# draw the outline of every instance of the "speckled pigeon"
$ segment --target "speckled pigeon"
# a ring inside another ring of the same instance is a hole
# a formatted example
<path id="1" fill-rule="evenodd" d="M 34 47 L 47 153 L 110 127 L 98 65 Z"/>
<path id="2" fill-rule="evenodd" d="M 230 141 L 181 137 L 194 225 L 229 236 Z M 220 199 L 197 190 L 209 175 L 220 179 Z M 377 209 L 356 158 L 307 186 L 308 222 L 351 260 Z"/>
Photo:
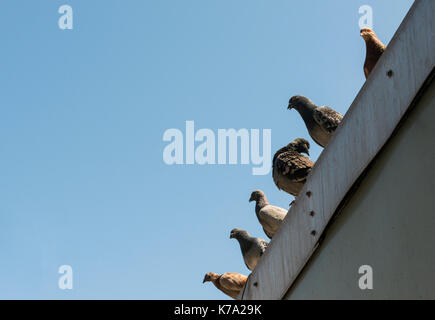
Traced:
<path id="1" fill-rule="evenodd" d="M 298 138 L 276 152 L 273 159 L 273 168 L 272 175 L 276 186 L 280 189 L 292 195 L 297 196 L 305 184 L 307 177 L 315 163 L 307 157 L 301 154 L 301 152 L 305 153 L 309 155 L 309 148 L 310 146 L 308 141 L 302 138 Z"/>
<path id="2" fill-rule="evenodd" d="M 323 147 L 327 145 L 334 132 L 340 123 L 343 117 L 341 114 L 326 106 L 317 106 L 307 97 L 296 95 L 289 100 L 288 108 L 289 110 L 293 108 L 298 111 L 304 121 L 310 135 L 316 143 Z"/>

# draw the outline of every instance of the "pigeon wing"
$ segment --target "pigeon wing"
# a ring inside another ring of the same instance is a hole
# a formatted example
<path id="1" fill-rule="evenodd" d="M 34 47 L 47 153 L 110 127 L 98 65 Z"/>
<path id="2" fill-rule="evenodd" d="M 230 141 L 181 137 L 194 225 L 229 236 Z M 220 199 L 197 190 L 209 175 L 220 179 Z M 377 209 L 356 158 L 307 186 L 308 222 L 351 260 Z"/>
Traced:
<path id="1" fill-rule="evenodd" d="M 276 206 L 268 205 L 261 209 L 262 216 L 265 221 L 271 224 L 278 224 L 282 222 L 282 221 L 285 217 L 288 211 L 285 209 Z"/>
<path id="2" fill-rule="evenodd" d="M 343 116 L 339 113 L 332 109 L 326 106 L 322 106 L 316 108 L 313 113 L 313 118 L 322 129 L 324 131 L 330 134 L 332 134 L 336 129 L 342 120 Z"/>
<path id="3" fill-rule="evenodd" d="M 314 164 L 309 158 L 302 155 L 294 151 L 288 151 L 283 153 L 282 153 L 276 158 L 274 167 L 281 175 L 285 176 L 291 180 L 295 182 L 304 182 L 307 176 L 311 170 Z"/>
<path id="4" fill-rule="evenodd" d="M 244 286 L 247 280 L 247 277 L 243 275 L 236 273 L 225 273 L 220 277 L 219 282 L 222 287 L 228 290 L 235 291 L 240 291 Z"/>
<path id="5" fill-rule="evenodd" d="M 285 217 L 287 213 L 287 210 L 274 206 L 269 205 L 261 209 L 260 214 L 260 219 L 259 219 L 263 227 L 263 229 L 266 235 L 270 238 L 272 238 L 274 234 L 279 227 Z M 274 232 L 272 233 L 267 230 L 271 230 Z"/>

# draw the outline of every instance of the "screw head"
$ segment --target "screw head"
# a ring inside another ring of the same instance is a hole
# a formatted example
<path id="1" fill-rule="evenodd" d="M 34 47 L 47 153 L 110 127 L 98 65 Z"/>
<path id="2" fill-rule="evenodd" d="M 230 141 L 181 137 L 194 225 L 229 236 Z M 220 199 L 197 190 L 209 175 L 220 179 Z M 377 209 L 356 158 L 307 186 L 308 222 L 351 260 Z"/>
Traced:
<path id="1" fill-rule="evenodd" d="M 390 71 L 387 71 L 387 75 L 390 79 L 393 75 L 395 73 L 391 70 L 388 70 Z"/>

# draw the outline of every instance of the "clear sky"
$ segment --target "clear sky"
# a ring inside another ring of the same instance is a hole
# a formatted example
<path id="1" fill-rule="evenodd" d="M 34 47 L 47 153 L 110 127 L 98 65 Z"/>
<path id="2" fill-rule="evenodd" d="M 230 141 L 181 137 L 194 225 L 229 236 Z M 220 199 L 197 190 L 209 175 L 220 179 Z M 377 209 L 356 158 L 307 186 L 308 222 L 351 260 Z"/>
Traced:
<path id="1" fill-rule="evenodd" d="M 251 191 L 262 188 L 272 204 L 287 208 L 293 198 L 275 187 L 271 175 L 253 176 L 251 165 L 165 165 L 162 155 L 167 143 L 162 138 L 166 129 L 177 128 L 184 132 L 186 120 L 194 120 L 196 129 L 272 129 L 272 153 L 297 137 L 310 138 L 297 112 L 286 110 L 289 98 L 296 94 L 306 95 L 319 105 L 327 105 L 344 114 L 364 83 L 363 64 L 366 46 L 359 34 L 359 6 L 367 4 L 373 7 L 375 31 L 384 43 L 389 42 L 412 4 L 411 0 L 248 1 L 216 0 L 153 1 L 77 0 L 2 0 L 0 15 L 1 66 L 0 79 L 0 298 L 108 299 L 226 299 L 212 284 L 201 284 L 206 272 L 239 272 L 248 275 L 237 241 L 228 237 L 233 227 L 245 228 L 254 236 L 266 238 L 255 216 L 253 203 L 248 203 Z M 58 267 L 69 264 L 73 269 L 73 290 L 59 290 Z M 73 30 L 60 30 L 58 7 L 70 4 L 74 11 Z M 311 158 L 315 161 L 322 149 L 311 141 Z"/>

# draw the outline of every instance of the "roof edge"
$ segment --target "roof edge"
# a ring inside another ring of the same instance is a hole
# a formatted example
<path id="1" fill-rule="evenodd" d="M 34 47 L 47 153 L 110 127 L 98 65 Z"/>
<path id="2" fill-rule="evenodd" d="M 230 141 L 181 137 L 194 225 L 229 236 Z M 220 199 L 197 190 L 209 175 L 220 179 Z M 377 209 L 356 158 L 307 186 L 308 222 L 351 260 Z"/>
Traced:
<path id="1" fill-rule="evenodd" d="M 435 20 L 435 1 L 427 0 L 416 0 L 390 42 L 386 51 L 381 58 L 356 97 L 328 145 L 322 152 L 295 203 L 290 210 L 281 227 L 271 241 L 266 251 L 249 278 L 239 299 L 254 300 L 281 299 L 287 292 L 313 254 L 326 227 L 342 201 L 356 181 L 386 143 L 410 106 L 435 66 Z M 341 174 L 336 174 L 339 167 Z M 409 50 L 416 47 L 419 50 Z"/>

